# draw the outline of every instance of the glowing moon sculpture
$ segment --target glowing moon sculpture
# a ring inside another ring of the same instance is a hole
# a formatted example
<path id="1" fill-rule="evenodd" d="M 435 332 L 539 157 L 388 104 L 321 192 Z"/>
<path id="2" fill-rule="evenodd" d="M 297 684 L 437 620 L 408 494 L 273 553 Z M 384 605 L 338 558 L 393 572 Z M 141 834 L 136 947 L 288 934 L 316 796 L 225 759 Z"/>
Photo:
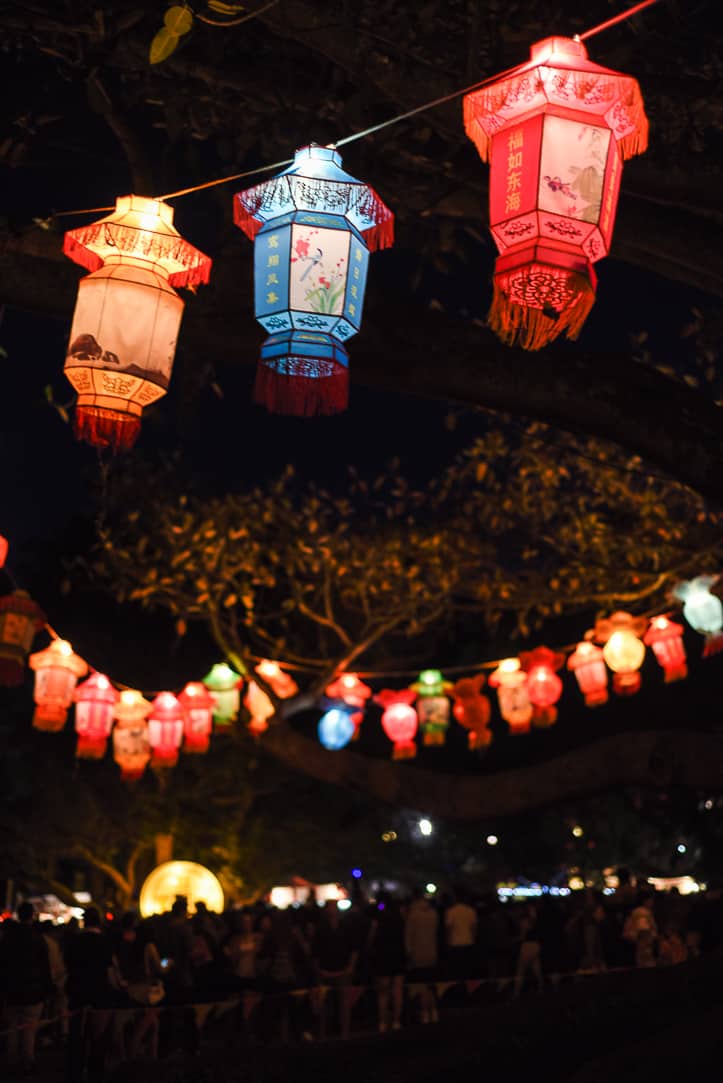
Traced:
<path id="1" fill-rule="evenodd" d="M 224 910 L 224 897 L 221 885 L 216 877 L 210 870 L 199 864 L 193 862 L 173 860 L 159 865 L 148 876 L 141 889 L 139 902 L 141 915 L 145 918 L 157 914 L 169 911 L 177 896 L 183 896 L 187 898 L 191 910 L 198 901 L 203 901 L 209 910 L 220 913 Z"/>

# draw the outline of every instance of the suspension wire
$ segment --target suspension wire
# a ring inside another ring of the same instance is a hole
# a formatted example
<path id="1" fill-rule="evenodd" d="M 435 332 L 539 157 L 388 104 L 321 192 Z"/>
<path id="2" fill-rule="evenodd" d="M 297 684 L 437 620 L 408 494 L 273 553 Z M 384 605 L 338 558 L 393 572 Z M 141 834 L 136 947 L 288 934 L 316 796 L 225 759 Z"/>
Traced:
<path id="1" fill-rule="evenodd" d="M 579 41 L 583 41 L 619 23 L 632 17 L 639 12 L 659 2 L 659 0 L 643 0 L 640 3 L 581 34 L 575 36 Z"/>

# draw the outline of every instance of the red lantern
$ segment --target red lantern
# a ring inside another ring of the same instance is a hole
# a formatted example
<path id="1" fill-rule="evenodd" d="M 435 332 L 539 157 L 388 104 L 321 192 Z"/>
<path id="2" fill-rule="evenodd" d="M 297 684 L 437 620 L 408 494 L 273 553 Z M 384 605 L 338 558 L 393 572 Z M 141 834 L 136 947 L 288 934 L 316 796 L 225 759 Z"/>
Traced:
<path id="1" fill-rule="evenodd" d="M 562 682 L 556 673 L 564 664 L 565 658 L 564 654 L 554 652 L 543 646 L 520 655 L 521 668 L 527 673 L 527 691 L 529 699 L 533 706 L 533 724 L 538 727 L 549 727 L 557 721 L 557 711 L 554 705 L 558 701 L 562 691 Z"/>
<path id="2" fill-rule="evenodd" d="M 594 636 L 597 642 L 604 644 L 603 656 L 608 666 L 614 672 L 613 689 L 619 695 L 628 695 L 635 694 L 641 686 L 641 678 L 638 671 L 645 657 L 645 647 L 640 638 L 646 630 L 647 621 L 644 617 L 637 618 L 624 611 L 617 611 L 609 618 L 596 621 Z"/>
<path id="3" fill-rule="evenodd" d="M 249 680 L 243 703 L 251 716 L 248 726 L 249 732 L 258 737 L 268 729 L 268 719 L 273 716 L 275 709 L 271 699 L 254 680 Z M 254 668 L 280 699 L 288 699 L 298 692 L 298 686 L 290 674 L 286 673 L 275 661 L 264 659 Z"/>
<path id="4" fill-rule="evenodd" d="M 518 658 L 509 658 L 501 661 L 498 667 L 490 676 L 488 682 L 490 686 L 498 688 L 498 702 L 501 716 L 508 723 L 511 736 L 521 735 L 529 732 L 531 720 L 533 716 L 533 706 L 530 701 L 527 690 L 528 676 L 523 672 Z"/>
<path id="5" fill-rule="evenodd" d="M 485 681 L 485 676 L 481 673 L 471 678 L 463 678 L 457 681 L 451 690 L 451 694 L 454 701 L 453 713 L 456 720 L 468 730 L 468 742 L 470 750 L 482 750 L 491 744 L 493 737 L 488 727 L 491 713 L 491 707 L 488 699 L 480 693 Z"/>
<path id="6" fill-rule="evenodd" d="M 0 685 L 15 686 L 22 684 L 26 659 L 35 635 L 45 625 L 45 616 L 41 610 L 25 591 L 17 591 L 0 597 Z"/>
<path id="7" fill-rule="evenodd" d="M 75 435 L 97 447 L 131 448 L 140 430 L 141 410 L 167 393 L 184 304 L 173 288 L 208 282 L 212 261 L 182 238 L 173 225 L 173 208 L 160 201 L 133 195 L 118 198 L 112 215 L 65 234 L 64 254 L 92 272 L 80 281 L 64 372 L 78 395 L 75 416 Z"/>
<path id="8" fill-rule="evenodd" d="M 8 551 L 8 544 L 7 540 L 4 536 L 0 535 L 0 569 L 4 566 Z"/>
<path id="9" fill-rule="evenodd" d="M 360 710 L 351 715 L 351 719 L 354 723 L 355 729 L 351 740 L 358 740 L 363 719 L 365 706 L 372 694 L 371 688 L 367 685 L 354 673 L 343 673 L 327 686 L 325 693 L 331 699 L 341 700 L 349 706 L 360 708 Z"/>
<path id="10" fill-rule="evenodd" d="M 688 674 L 686 655 L 682 637 L 684 631 L 683 626 L 663 616 L 653 618 L 643 640 L 646 645 L 651 646 L 658 662 L 664 670 L 664 678 L 666 683 L 686 678 Z"/>
<path id="11" fill-rule="evenodd" d="M 33 718 L 33 727 L 46 732 L 57 732 L 63 729 L 67 718 L 67 712 L 72 703 L 78 678 L 85 675 L 88 671 L 87 663 L 75 653 L 68 642 L 60 639 L 53 639 L 47 648 L 30 656 L 28 661 L 30 666 L 36 673 L 34 696 L 36 707 Z"/>
<path id="12" fill-rule="evenodd" d="M 125 781 L 136 781 L 142 776 L 151 757 L 151 753 L 146 719 L 152 708 L 151 703 L 146 700 L 137 689 L 123 689 L 113 711 L 117 724 L 113 732 L 114 759 L 121 769 L 121 778 Z"/>
<path id="13" fill-rule="evenodd" d="M 562 37 L 550 37 L 532 46 L 531 59 L 495 83 L 468 94 L 464 100 L 464 127 L 484 160 L 490 160 L 490 224 L 498 250 L 489 325 L 503 341 L 533 350 L 543 347 L 562 333 L 576 339 L 594 302 L 596 279 L 592 264 L 609 252 L 624 159 L 645 151 L 649 128 L 638 83 L 631 77 L 592 63 L 582 42 Z"/>
<path id="14" fill-rule="evenodd" d="M 396 760 L 414 758 L 417 753 L 415 738 L 418 727 L 418 715 L 412 704 L 418 695 L 414 689 L 383 690 L 374 696 L 374 702 L 384 708 L 381 723 L 387 736 L 394 744 L 392 756 Z"/>
<path id="15" fill-rule="evenodd" d="M 174 767 L 178 760 L 178 752 L 183 739 L 184 719 L 183 707 L 175 695 L 169 692 L 161 692 L 154 699 L 148 721 L 148 732 L 149 742 L 152 752 L 151 767 Z"/>
<path id="16" fill-rule="evenodd" d="M 214 698 L 202 682 L 189 682 L 178 697 L 178 701 L 181 705 L 184 713 L 184 752 L 204 754 L 208 751 L 213 722 L 213 710 L 215 706 Z"/>
<path id="17" fill-rule="evenodd" d="M 95 672 L 84 682 L 76 688 L 74 696 L 76 705 L 75 716 L 75 726 L 78 737 L 76 757 L 80 758 L 101 759 L 105 754 L 107 742 L 113 726 L 113 709 L 118 699 L 118 694 L 106 676 Z"/>
<path id="18" fill-rule="evenodd" d="M 608 693 L 607 689 L 608 677 L 601 649 L 588 641 L 581 641 L 577 646 L 575 651 L 570 656 L 567 663 L 568 668 L 574 672 L 580 689 L 585 698 L 585 704 L 590 707 L 594 707 L 604 704 L 608 701 Z"/>

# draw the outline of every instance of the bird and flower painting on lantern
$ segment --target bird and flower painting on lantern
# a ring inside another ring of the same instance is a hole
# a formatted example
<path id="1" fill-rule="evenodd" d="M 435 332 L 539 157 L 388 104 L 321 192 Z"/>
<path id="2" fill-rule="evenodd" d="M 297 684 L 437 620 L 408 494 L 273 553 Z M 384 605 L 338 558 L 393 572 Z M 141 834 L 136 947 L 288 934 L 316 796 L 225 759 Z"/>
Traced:
<path id="1" fill-rule="evenodd" d="M 346 271 L 349 247 L 349 234 L 339 230 L 321 229 L 294 225 L 292 229 L 292 254 L 290 258 L 290 288 L 291 306 L 296 309 L 308 308 L 312 312 L 333 315 L 341 315 L 347 275 Z M 309 326 L 309 320 L 299 317 L 296 322 Z"/>
<path id="2" fill-rule="evenodd" d="M 541 210 L 595 224 L 599 221 L 602 203 L 603 183 L 611 135 L 610 130 L 594 125 L 580 123 L 552 115 L 545 118 L 546 136 L 542 148 L 538 205 Z"/>

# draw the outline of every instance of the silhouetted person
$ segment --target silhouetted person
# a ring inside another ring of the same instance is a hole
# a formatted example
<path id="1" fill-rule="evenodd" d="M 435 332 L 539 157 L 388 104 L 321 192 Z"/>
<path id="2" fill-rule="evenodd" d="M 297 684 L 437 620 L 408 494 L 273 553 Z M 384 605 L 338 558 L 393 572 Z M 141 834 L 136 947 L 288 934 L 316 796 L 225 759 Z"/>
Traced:
<path id="1" fill-rule="evenodd" d="M 9 1031 L 7 1038 L 7 1055 L 11 1065 L 17 1064 L 19 1058 L 25 1070 L 30 1071 L 34 1067 L 37 1029 L 45 999 L 52 993 L 52 985 L 48 949 L 40 929 L 34 920 L 34 909 L 31 903 L 23 902 L 18 906 L 18 923 L 5 922 L 0 943 L 0 981 L 7 1000 L 6 1018 Z"/>

